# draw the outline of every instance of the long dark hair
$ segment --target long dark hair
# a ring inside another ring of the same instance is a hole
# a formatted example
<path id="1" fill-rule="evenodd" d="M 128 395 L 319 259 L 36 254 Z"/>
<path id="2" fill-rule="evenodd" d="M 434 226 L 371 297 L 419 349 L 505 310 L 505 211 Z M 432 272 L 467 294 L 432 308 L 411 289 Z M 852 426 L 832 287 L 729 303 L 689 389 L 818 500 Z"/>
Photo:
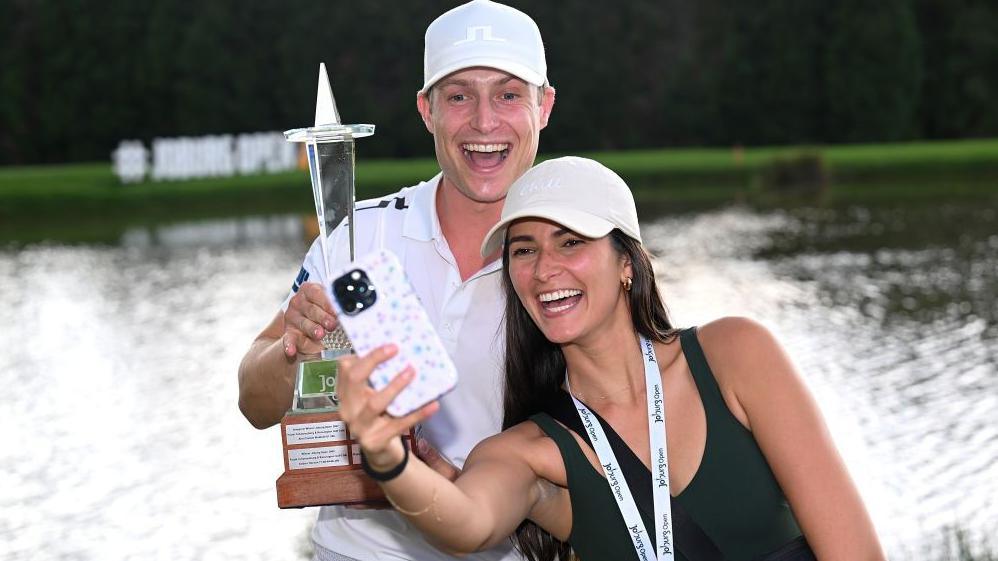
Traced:
<path id="1" fill-rule="evenodd" d="M 509 249 L 504 247 L 502 280 L 506 299 L 504 320 L 506 333 L 503 430 L 526 420 L 533 414 L 544 411 L 545 405 L 556 397 L 564 381 L 566 364 L 561 348 L 547 339 L 533 321 L 515 293 L 509 273 Z M 609 235 L 614 251 L 630 259 L 633 274 L 631 290 L 627 294 L 634 330 L 652 341 L 665 342 L 674 338 L 677 332 L 669 320 L 668 313 L 657 287 L 650 257 L 641 244 L 615 228 Z M 558 540 L 532 522 L 524 521 L 517 530 L 514 539 L 519 550 L 531 561 L 565 561 L 575 557 L 569 545 Z"/>

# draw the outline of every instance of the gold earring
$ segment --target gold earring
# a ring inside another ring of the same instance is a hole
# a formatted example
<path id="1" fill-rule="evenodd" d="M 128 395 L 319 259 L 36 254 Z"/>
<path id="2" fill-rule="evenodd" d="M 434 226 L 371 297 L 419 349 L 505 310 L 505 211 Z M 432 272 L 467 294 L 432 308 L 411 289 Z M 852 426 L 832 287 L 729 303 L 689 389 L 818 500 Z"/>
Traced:
<path id="1" fill-rule="evenodd" d="M 622 282 L 624 290 L 628 292 L 631 290 L 633 282 L 631 277 L 625 277 Z"/>

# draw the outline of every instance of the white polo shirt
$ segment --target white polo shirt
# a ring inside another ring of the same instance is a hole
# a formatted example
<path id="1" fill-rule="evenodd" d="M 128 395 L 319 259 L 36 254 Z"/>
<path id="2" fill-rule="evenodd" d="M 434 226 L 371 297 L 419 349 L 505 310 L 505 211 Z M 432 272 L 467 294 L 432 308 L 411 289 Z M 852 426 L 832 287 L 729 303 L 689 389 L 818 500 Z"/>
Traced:
<path id="1" fill-rule="evenodd" d="M 454 257 L 442 233 L 436 210 L 435 197 L 441 174 L 432 179 L 383 198 L 358 203 L 355 213 L 355 249 L 358 256 L 380 247 L 388 248 L 398 256 L 415 291 L 457 367 L 459 378 L 456 388 L 441 399 L 441 410 L 420 426 L 420 433 L 456 466 L 462 466 L 472 448 L 483 439 L 500 431 L 502 418 L 502 356 L 504 340 L 500 327 L 504 301 L 500 282 L 501 263 L 498 259 L 463 282 Z M 318 546 L 358 560 L 410 560 L 456 559 L 430 546 L 406 520 L 392 510 L 353 510 L 340 507 L 322 507 L 312 537 Z M 328 284 L 322 262 L 321 247 L 317 239 L 309 250 L 292 290 L 292 295 L 304 281 Z M 350 261 L 346 228 L 339 228 L 329 236 L 327 248 L 331 270 Z M 504 544 L 499 547 L 460 559 L 482 560 L 519 559 L 510 545 Z"/>

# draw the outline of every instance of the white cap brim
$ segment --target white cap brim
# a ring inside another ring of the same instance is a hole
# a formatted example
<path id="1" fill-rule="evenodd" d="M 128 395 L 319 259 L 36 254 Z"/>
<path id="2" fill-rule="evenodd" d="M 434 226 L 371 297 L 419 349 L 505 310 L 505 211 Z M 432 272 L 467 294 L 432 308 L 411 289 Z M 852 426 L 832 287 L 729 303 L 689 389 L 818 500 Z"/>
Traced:
<path id="1" fill-rule="evenodd" d="M 584 211 L 559 207 L 551 207 L 539 206 L 512 213 L 508 216 L 503 217 L 486 235 L 481 250 L 481 256 L 487 257 L 502 248 L 509 225 L 514 221 L 525 218 L 537 218 L 550 220 L 582 236 L 593 239 L 601 238 L 607 235 L 618 226 L 607 220 Z"/>
<path id="2" fill-rule="evenodd" d="M 540 86 L 546 85 L 546 80 L 544 76 L 524 65 L 513 61 L 496 58 L 484 58 L 479 56 L 456 62 L 439 70 L 428 79 L 418 93 L 425 94 L 436 83 L 447 76 L 456 72 L 470 68 L 480 67 L 497 69 L 506 72 L 523 80 L 529 84 Z"/>

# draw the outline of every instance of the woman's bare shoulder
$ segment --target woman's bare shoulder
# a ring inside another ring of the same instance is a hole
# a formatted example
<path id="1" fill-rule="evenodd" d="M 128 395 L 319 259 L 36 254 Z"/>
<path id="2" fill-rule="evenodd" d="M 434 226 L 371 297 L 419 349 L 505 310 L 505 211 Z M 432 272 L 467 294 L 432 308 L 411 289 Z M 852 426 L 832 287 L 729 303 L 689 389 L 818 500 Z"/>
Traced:
<path id="1" fill-rule="evenodd" d="M 766 344 L 766 340 L 775 341 L 769 329 L 754 319 L 738 316 L 727 316 L 712 321 L 697 328 L 698 338 L 703 346 L 731 345 L 738 347 L 749 345 Z"/>
<path id="2" fill-rule="evenodd" d="M 515 462 L 528 465 L 540 478 L 559 483 L 564 479 L 564 465 L 557 445 L 534 421 L 526 420 L 484 440 L 477 445 L 468 459 L 468 465 L 489 458 Z"/>
<path id="3" fill-rule="evenodd" d="M 754 371 L 755 367 L 770 360 L 776 355 L 782 355 L 783 351 L 775 337 L 770 330 L 760 323 L 750 318 L 730 316 L 718 319 L 699 327 L 697 331 L 698 339 L 710 364 L 716 375 L 734 371 Z"/>
<path id="4" fill-rule="evenodd" d="M 532 421 L 526 420 L 480 442 L 475 448 L 474 452 L 480 454 L 511 454 L 528 457 L 539 449 L 546 447 L 551 441 L 540 427 Z"/>
<path id="5" fill-rule="evenodd" d="M 788 381 L 797 386 L 797 374 L 790 360 L 771 331 L 757 321 L 743 317 L 724 317 L 701 326 L 697 331 L 698 339 L 714 377 L 729 409 L 742 424 L 751 428 L 749 409 L 767 401 L 774 391 L 787 388 Z"/>

